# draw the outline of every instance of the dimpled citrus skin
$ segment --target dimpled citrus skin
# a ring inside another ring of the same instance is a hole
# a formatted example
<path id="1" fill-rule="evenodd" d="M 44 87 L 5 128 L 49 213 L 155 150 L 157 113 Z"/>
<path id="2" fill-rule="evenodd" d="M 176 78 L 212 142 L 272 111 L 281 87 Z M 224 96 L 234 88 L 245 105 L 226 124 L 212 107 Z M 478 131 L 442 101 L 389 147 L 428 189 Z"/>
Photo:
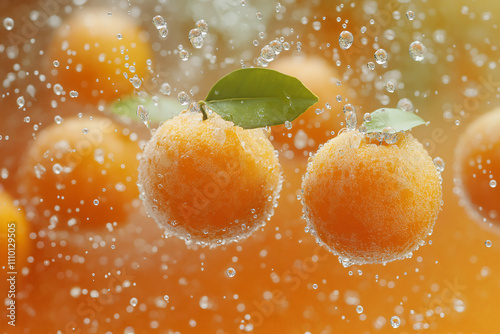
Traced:
<path id="1" fill-rule="evenodd" d="M 341 78 L 331 64 L 325 59 L 317 56 L 309 55 L 298 57 L 287 57 L 278 59 L 270 64 L 270 68 L 288 75 L 296 77 L 309 89 L 318 96 L 319 101 L 305 111 L 305 112 L 292 122 L 292 127 L 289 131 L 284 125 L 275 126 L 272 128 L 273 142 L 279 150 L 289 150 L 294 152 L 294 157 L 306 160 L 309 152 L 315 152 L 320 144 L 325 143 L 328 139 L 333 138 L 332 131 L 337 132 L 340 128 L 341 119 L 337 117 L 337 112 L 332 109 L 328 111 L 325 107 L 326 102 L 333 106 L 336 94 L 346 98 L 347 89 L 345 85 L 341 86 L 336 85 L 336 80 Z M 318 115 L 315 110 L 319 108 L 325 110 Z"/>
<path id="2" fill-rule="evenodd" d="M 488 222 L 493 222 L 500 227 L 500 113 L 500 109 L 495 109 L 494 111 L 484 114 L 469 125 L 459 138 L 455 151 L 455 169 L 456 181 L 461 187 L 460 193 L 462 197 L 470 215 L 480 223 L 485 217 Z M 492 188 L 490 184 L 491 180 L 495 180 L 499 185 Z"/>
<path id="3" fill-rule="evenodd" d="M 39 213 L 46 217 L 55 215 L 59 218 L 58 228 L 66 227 L 69 219 L 76 218 L 77 227 L 90 228 L 104 225 L 109 222 L 122 222 L 127 215 L 125 208 L 139 195 L 136 187 L 139 145 L 122 132 L 129 132 L 109 119 L 100 117 L 93 117 L 93 119 L 68 118 L 60 124 L 54 124 L 42 130 L 31 145 L 23 165 L 21 174 L 25 195 L 36 208 Z M 63 170 L 58 174 L 53 170 L 57 163 Z M 56 210 L 57 205 L 60 209 Z"/>
<path id="4" fill-rule="evenodd" d="M 49 56 L 52 61 L 59 61 L 58 72 L 54 82 L 61 84 L 67 93 L 72 90 L 76 90 L 79 94 L 78 98 L 83 101 L 94 102 L 100 99 L 111 101 L 120 96 L 132 92 L 134 88 L 129 79 L 135 75 L 142 79 L 147 72 L 146 61 L 152 57 L 150 47 L 141 37 L 141 30 L 138 22 L 129 16 L 115 11 L 110 17 L 105 9 L 95 9 L 76 13 L 63 23 L 54 36 L 49 48 Z M 130 66 L 136 67 L 134 73 L 130 70 Z M 120 33 L 122 38 L 117 38 Z M 125 71 L 128 77 L 124 76 Z"/>
<path id="5" fill-rule="evenodd" d="M 319 239 L 336 254 L 357 264 L 386 262 L 402 258 L 415 249 L 431 230 L 439 212 L 442 193 L 439 176 L 431 158 L 420 143 L 409 134 L 401 134 L 398 143 L 390 145 L 368 143 L 357 130 L 343 133 L 326 143 L 309 162 L 308 171 L 303 181 L 303 202 L 306 209 L 306 218 L 316 232 Z"/>
<path id="6" fill-rule="evenodd" d="M 14 244 L 9 239 L 14 233 L 15 245 L 15 265 L 16 269 L 20 269 L 26 262 L 26 258 L 30 247 L 30 241 L 28 237 L 29 229 L 24 214 L 24 212 L 15 205 L 12 198 L 4 191 L 0 184 L 0 249 L 2 256 L 0 262 L 0 269 L 8 265 L 8 244 Z M 6 272 L 16 272 L 11 268 L 7 267 Z M 14 228 L 16 232 L 12 233 L 12 228 Z M 14 222 L 15 227 L 11 226 Z"/>
<path id="7" fill-rule="evenodd" d="M 144 149 L 139 168 L 139 181 L 143 200 L 149 213 L 168 234 L 176 235 L 185 240 L 211 246 L 247 236 L 264 224 L 273 212 L 273 208 L 281 187 L 281 168 L 272 146 L 262 129 L 245 130 L 213 114 L 203 122 L 201 114 L 184 113 L 163 123 Z"/>

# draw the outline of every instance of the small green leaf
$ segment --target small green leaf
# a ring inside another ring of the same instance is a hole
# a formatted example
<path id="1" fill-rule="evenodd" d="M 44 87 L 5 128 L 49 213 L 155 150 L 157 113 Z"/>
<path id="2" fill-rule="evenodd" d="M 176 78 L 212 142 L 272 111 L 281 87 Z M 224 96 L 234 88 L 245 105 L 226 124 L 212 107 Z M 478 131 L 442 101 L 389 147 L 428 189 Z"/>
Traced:
<path id="1" fill-rule="evenodd" d="M 371 113 L 371 121 L 363 123 L 366 128 L 366 133 L 377 132 L 382 132 L 383 129 L 388 127 L 392 128 L 396 132 L 405 131 L 417 126 L 427 123 L 421 118 L 413 113 L 405 111 L 401 109 L 389 108 L 381 108 Z"/>
<path id="2" fill-rule="evenodd" d="M 156 106 L 155 103 L 151 98 L 141 98 L 134 96 L 129 96 L 114 102 L 111 106 L 112 112 L 118 115 L 140 122 L 142 122 L 137 115 L 137 107 L 142 104 L 147 110 L 149 114 L 149 119 L 152 124 L 158 124 L 163 121 L 170 119 L 179 114 L 185 108 L 176 100 L 178 99 L 160 96 Z"/>
<path id="3" fill-rule="evenodd" d="M 311 106 L 317 102 L 318 98 L 297 79 L 273 70 L 260 68 L 247 68 L 234 71 L 220 79 L 212 88 L 204 101 L 208 107 L 225 119 L 231 121 L 236 125 L 248 129 L 283 124 L 287 121 L 293 121 Z"/>

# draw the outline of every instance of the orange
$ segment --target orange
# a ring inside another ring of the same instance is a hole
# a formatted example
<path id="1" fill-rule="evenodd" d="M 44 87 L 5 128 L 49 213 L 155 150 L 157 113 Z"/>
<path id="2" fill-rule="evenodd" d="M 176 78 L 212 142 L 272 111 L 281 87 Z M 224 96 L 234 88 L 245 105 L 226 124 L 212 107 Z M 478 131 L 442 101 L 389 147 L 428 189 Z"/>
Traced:
<path id="1" fill-rule="evenodd" d="M 440 177 L 432 160 L 421 144 L 409 134 L 400 134 L 400 138 L 395 144 L 389 145 L 371 143 L 357 131 L 349 131 L 341 134 L 324 145 L 310 161 L 303 183 L 303 201 L 306 219 L 319 239 L 346 264 L 383 263 L 403 258 L 418 248 L 419 244 L 431 231 L 441 206 L 442 191 L 440 181 Z"/>
<path id="2" fill-rule="evenodd" d="M 188 243 L 193 242 L 213 246 L 246 237 L 265 223 L 271 217 L 281 186 L 281 169 L 275 151 L 262 129 L 246 130 L 234 125 L 215 114 L 202 122 L 202 115 L 186 112 L 163 123 L 149 142 L 144 150 L 139 169 L 139 179 L 143 200 L 149 213 L 168 235 L 175 235 L 183 239 Z"/>
<path id="3" fill-rule="evenodd" d="M 461 135 L 457 144 L 455 151 L 455 182 L 458 186 L 457 190 L 462 200 L 462 204 L 466 206 L 467 210 L 471 217 L 480 222 L 494 223 L 497 227 L 500 225 L 500 185 L 496 186 L 500 181 L 500 134 L 498 130 L 500 125 L 500 109 L 496 109 L 481 116 L 471 123 Z"/>
<path id="4" fill-rule="evenodd" d="M 59 228 L 70 226 L 86 228 L 105 225 L 106 223 L 121 222 L 126 216 L 126 208 L 138 194 L 136 186 L 139 146 L 129 138 L 129 131 L 106 118 L 94 117 L 90 119 L 73 118 L 65 120 L 60 124 L 55 124 L 43 129 L 29 148 L 28 156 L 23 163 L 21 174 L 24 194 L 37 209 L 37 211 Z"/>
<path id="5" fill-rule="evenodd" d="M 285 158 L 296 158 L 304 160 L 309 156 L 309 152 L 315 152 L 319 145 L 333 137 L 332 132 L 337 132 L 341 127 L 340 123 L 344 120 L 336 116 L 341 112 L 344 104 L 336 101 L 336 96 L 340 95 L 344 100 L 347 96 L 347 89 L 344 85 L 338 86 L 336 82 L 341 79 L 339 75 L 330 63 L 325 59 L 317 56 L 307 55 L 309 56 L 279 58 L 271 64 L 270 68 L 291 76 L 297 77 L 308 88 L 319 97 L 319 101 L 291 123 L 291 129 L 287 129 L 284 125 L 272 127 L 273 143 L 280 152 L 284 152 Z M 326 103 L 330 105 L 331 110 L 326 107 Z M 318 114 L 317 109 L 324 110 Z"/>
<path id="6" fill-rule="evenodd" d="M 108 15 L 107 10 L 99 9 L 78 12 L 70 17 L 55 33 L 49 48 L 49 58 L 59 63 L 57 68 L 58 72 L 54 82 L 61 85 L 68 95 L 71 90 L 78 91 L 78 97 L 84 101 L 95 102 L 101 99 L 109 101 L 133 91 L 134 87 L 130 81 L 136 75 L 138 80 L 143 78 L 147 72 L 146 61 L 152 57 L 150 47 L 146 42 L 146 35 L 141 29 L 138 22 L 129 16 L 116 12 Z"/>

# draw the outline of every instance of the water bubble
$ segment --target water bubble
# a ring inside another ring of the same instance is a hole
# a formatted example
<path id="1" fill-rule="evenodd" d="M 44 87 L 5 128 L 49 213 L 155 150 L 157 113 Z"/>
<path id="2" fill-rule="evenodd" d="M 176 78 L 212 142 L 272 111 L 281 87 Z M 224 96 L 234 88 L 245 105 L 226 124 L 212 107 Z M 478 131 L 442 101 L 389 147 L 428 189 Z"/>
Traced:
<path id="1" fill-rule="evenodd" d="M 256 15 L 256 16 L 260 21 L 263 17 L 263 14 L 261 12 L 257 12 Z"/>
<path id="2" fill-rule="evenodd" d="M 283 49 L 286 51 L 290 50 L 290 43 L 286 42 L 284 42 L 283 45 Z"/>
<path id="3" fill-rule="evenodd" d="M 171 86 L 167 83 L 163 83 L 160 88 L 159 91 L 164 95 L 170 95 L 171 93 Z"/>
<path id="4" fill-rule="evenodd" d="M 314 21 L 312 25 L 314 30 L 317 31 L 319 31 L 321 28 L 321 22 L 317 21 Z"/>
<path id="5" fill-rule="evenodd" d="M 95 206 L 99 205 L 99 200 L 98 199 L 94 199 L 93 202 L 93 203 Z"/>
<path id="6" fill-rule="evenodd" d="M 496 180 L 490 180 L 489 184 L 491 188 L 495 188 L 497 185 L 497 184 Z"/>
<path id="7" fill-rule="evenodd" d="M 182 61 L 187 61 L 189 58 L 189 52 L 183 49 L 179 53 L 179 57 L 180 57 Z"/>
<path id="8" fill-rule="evenodd" d="M 56 67 L 60 66 L 59 65 L 59 61 L 58 60 L 54 60 L 53 62 L 53 66 Z"/>
<path id="9" fill-rule="evenodd" d="M 120 40 L 123 38 L 123 35 L 119 33 L 118 35 L 117 33 L 117 39 Z"/>
<path id="10" fill-rule="evenodd" d="M 372 62 L 368 62 L 367 66 L 369 70 L 374 70 L 375 68 L 375 63 Z"/>
<path id="11" fill-rule="evenodd" d="M 374 54 L 375 61 L 379 64 L 382 64 L 386 63 L 388 56 L 387 52 L 383 49 L 378 49 Z"/>
<path id="12" fill-rule="evenodd" d="M 413 112 L 414 108 L 413 103 L 407 98 L 402 98 L 402 99 L 398 101 L 397 106 L 398 108 L 408 112 Z"/>
<path id="13" fill-rule="evenodd" d="M 359 305 L 356 307 L 356 312 L 359 314 L 363 313 L 363 306 Z"/>
<path id="14" fill-rule="evenodd" d="M 486 240 L 485 242 L 485 246 L 489 248 L 492 246 L 492 241 L 490 240 Z"/>
<path id="15" fill-rule="evenodd" d="M 36 163 L 38 164 L 34 167 L 36 177 L 39 179 L 41 179 L 42 175 L 46 172 L 46 168 L 42 165 L 40 163 Z"/>
<path id="16" fill-rule="evenodd" d="M 69 97 L 75 98 L 79 96 L 77 95 L 79 95 L 77 91 L 73 90 L 71 91 L 70 91 L 69 95 L 71 96 Z"/>
<path id="17" fill-rule="evenodd" d="M 265 61 L 269 62 L 274 60 L 275 58 L 275 53 L 272 47 L 268 45 L 265 45 L 261 50 L 261 56 Z"/>
<path id="18" fill-rule="evenodd" d="M 21 96 L 17 98 L 17 102 L 16 100 L 19 109 L 23 107 L 25 104 L 25 100 L 23 96 Z"/>
<path id="19" fill-rule="evenodd" d="M 425 56 L 426 48 L 422 43 L 418 41 L 415 41 L 410 44 L 409 51 L 409 53 L 413 60 L 417 61 L 421 61 L 423 60 Z"/>
<path id="20" fill-rule="evenodd" d="M 131 297 L 130 304 L 133 308 L 134 307 L 136 306 L 138 302 L 137 298 L 133 297 L 132 299 Z"/>
<path id="21" fill-rule="evenodd" d="M 4 19 L 3 24 L 5 29 L 9 31 L 13 29 L 14 25 L 14 20 L 12 18 L 8 17 Z"/>
<path id="22" fill-rule="evenodd" d="M 202 32 L 198 29 L 192 29 L 189 33 L 189 39 L 194 48 L 201 48 L 203 45 L 204 41 L 202 36 Z"/>
<path id="23" fill-rule="evenodd" d="M 415 19 L 415 13 L 413 11 L 409 10 L 410 11 L 407 11 L 406 15 L 408 19 L 409 20 L 411 21 Z"/>
<path id="24" fill-rule="evenodd" d="M 209 28 L 207 23 L 205 20 L 201 19 L 202 20 L 197 21 L 195 25 L 196 29 L 198 29 L 201 33 L 203 38 L 204 37 L 207 35 Z"/>
<path id="25" fill-rule="evenodd" d="M 279 13 L 281 9 L 281 4 L 278 2 L 277 1 L 276 8 L 276 12 Z"/>
<path id="26" fill-rule="evenodd" d="M 456 312 L 460 313 L 464 312 L 465 308 L 465 304 L 463 300 L 459 299 L 455 299 L 453 305 Z"/>
<path id="27" fill-rule="evenodd" d="M 345 104 L 343 108 L 343 112 L 345 113 L 350 112 L 354 112 L 355 110 L 354 106 L 352 104 L 348 103 L 349 104 Z"/>
<path id="28" fill-rule="evenodd" d="M 169 296 L 168 295 L 164 295 L 163 299 L 168 303 L 169 301 Z"/>
<path id="29" fill-rule="evenodd" d="M 387 144 L 391 145 L 396 143 L 398 140 L 398 134 L 394 129 L 390 127 L 387 127 L 382 130 L 383 137 L 384 135 L 384 140 Z"/>
<path id="30" fill-rule="evenodd" d="M 178 93 L 178 100 L 181 105 L 188 105 L 189 101 L 190 101 L 190 97 L 189 96 L 185 91 L 182 91 Z"/>
<path id="31" fill-rule="evenodd" d="M 372 118 L 372 117 L 371 113 L 365 113 L 363 117 L 364 122 L 371 122 Z"/>
<path id="32" fill-rule="evenodd" d="M 437 171 L 440 173 L 442 173 L 444 171 L 445 167 L 445 163 L 443 159 L 439 157 L 437 157 L 433 159 L 433 162 Z"/>
<path id="33" fill-rule="evenodd" d="M 400 318 L 397 316 L 393 316 L 392 318 L 391 316 L 390 322 L 392 327 L 395 328 L 399 328 L 399 327 L 401 323 L 401 322 Z"/>
<path id="34" fill-rule="evenodd" d="M 147 109 L 142 105 L 138 105 L 136 113 L 137 113 L 137 115 L 144 124 L 148 125 L 149 123 L 149 113 Z"/>
<path id="35" fill-rule="evenodd" d="M 226 273 L 229 278 L 231 278 L 235 276 L 236 272 L 237 271 L 233 268 L 231 267 L 227 269 Z"/>
<path id="36" fill-rule="evenodd" d="M 354 38 L 353 37 L 352 33 L 348 31 L 342 31 L 339 36 L 339 44 L 341 48 L 341 49 L 346 50 L 350 48 L 353 43 Z"/>
<path id="37" fill-rule="evenodd" d="M 292 123 L 288 121 L 285 121 L 285 128 L 289 130 L 292 128 Z"/>
<path id="38" fill-rule="evenodd" d="M 58 115 L 54 117 L 54 120 L 56 124 L 61 124 L 63 122 L 63 118 L 60 116 Z"/>
<path id="39" fill-rule="evenodd" d="M 158 15 L 154 17 L 153 20 L 152 19 L 154 25 L 158 30 L 163 27 L 166 27 L 166 23 L 164 19 L 161 15 Z"/>
<path id="40" fill-rule="evenodd" d="M 346 112 L 345 115 L 345 119 L 346 127 L 348 131 L 353 131 L 356 129 L 357 121 L 356 113 L 354 112 Z"/>

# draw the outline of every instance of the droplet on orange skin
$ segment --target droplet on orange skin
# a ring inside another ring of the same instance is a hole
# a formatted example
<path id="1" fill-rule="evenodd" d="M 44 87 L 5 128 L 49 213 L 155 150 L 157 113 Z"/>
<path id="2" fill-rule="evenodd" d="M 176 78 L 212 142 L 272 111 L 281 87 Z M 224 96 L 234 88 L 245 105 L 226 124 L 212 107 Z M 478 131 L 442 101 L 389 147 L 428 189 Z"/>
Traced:
<path id="1" fill-rule="evenodd" d="M 201 115 L 187 112 L 163 123 L 146 146 L 139 166 L 139 182 L 144 203 L 149 213 L 165 231 L 167 235 L 176 235 L 188 243 L 193 242 L 203 245 L 213 246 L 244 238 L 260 227 L 271 217 L 281 186 L 281 168 L 272 146 L 267 137 L 261 129 L 245 130 L 226 121 L 215 114 L 203 122 Z"/>
<path id="2" fill-rule="evenodd" d="M 306 160 L 309 152 L 315 152 L 320 144 L 324 143 L 329 139 L 333 137 L 332 130 L 336 133 L 341 128 L 340 123 L 344 120 L 336 116 L 341 109 L 333 110 L 334 104 L 339 104 L 335 99 L 338 94 L 345 99 L 347 90 L 344 85 L 338 86 L 335 82 L 340 79 L 338 74 L 332 66 L 326 59 L 315 56 L 307 56 L 303 57 L 291 57 L 278 59 L 270 65 L 270 68 L 291 76 L 297 77 L 310 90 L 319 97 L 319 102 L 312 106 L 298 118 L 292 122 L 292 128 L 288 129 L 283 125 L 272 127 L 273 143 L 277 149 L 281 151 L 289 151 L 293 152 L 293 157 Z M 328 102 L 333 109 L 327 109 L 324 105 Z M 315 110 L 319 108 L 324 110 L 318 115 Z"/>
<path id="3" fill-rule="evenodd" d="M 32 144 L 23 163 L 21 175 L 24 195 L 37 209 L 38 213 L 48 218 L 54 215 L 58 218 L 57 228 L 64 228 L 72 225 L 82 228 L 91 228 L 115 221 L 119 223 L 125 219 L 127 214 L 125 209 L 138 194 L 136 186 L 138 161 L 136 156 L 140 151 L 138 144 L 131 140 L 125 129 L 106 118 L 95 117 L 91 120 L 75 118 L 65 120 L 60 124 L 55 124 L 43 129 Z"/>
<path id="4" fill-rule="evenodd" d="M 460 137 L 455 150 L 455 181 L 458 186 L 459 193 L 470 216 L 479 222 L 483 222 L 483 218 L 488 223 L 493 223 L 500 228 L 500 186 L 496 186 L 500 181 L 500 109 L 495 110 L 483 115 L 470 124 Z"/>
<path id="5" fill-rule="evenodd" d="M 95 102 L 101 99 L 109 101 L 132 92 L 134 88 L 129 79 L 136 75 L 140 79 L 146 75 L 147 71 L 146 61 L 152 57 L 150 46 L 145 42 L 144 34 L 136 21 L 129 16 L 115 12 L 111 16 L 107 15 L 107 10 L 82 11 L 70 17 L 56 32 L 50 45 L 48 54 L 50 59 L 59 63 L 57 69 L 58 73 L 53 82 L 61 84 L 68 95 L 70 91 L 76 91 L 80 100 L 87 102 Z"/>
<path id="6" fill-rule="evenodd" d="M 382 263 L 400 259 L 418 248 L 419 244 L 431 231 L 440 209 L 442 194 L 439 175 L 430 157 L 421 144 L 409 134 L 401 134 L 398 143 L 391 145 L 369 143 L 357 130 L 343 133 L 326 143 L 310 161 L 303 183 L 303 202 L 307 220 L 321 241 L 334 253 L 354 264 L 373 263 Z"/>

